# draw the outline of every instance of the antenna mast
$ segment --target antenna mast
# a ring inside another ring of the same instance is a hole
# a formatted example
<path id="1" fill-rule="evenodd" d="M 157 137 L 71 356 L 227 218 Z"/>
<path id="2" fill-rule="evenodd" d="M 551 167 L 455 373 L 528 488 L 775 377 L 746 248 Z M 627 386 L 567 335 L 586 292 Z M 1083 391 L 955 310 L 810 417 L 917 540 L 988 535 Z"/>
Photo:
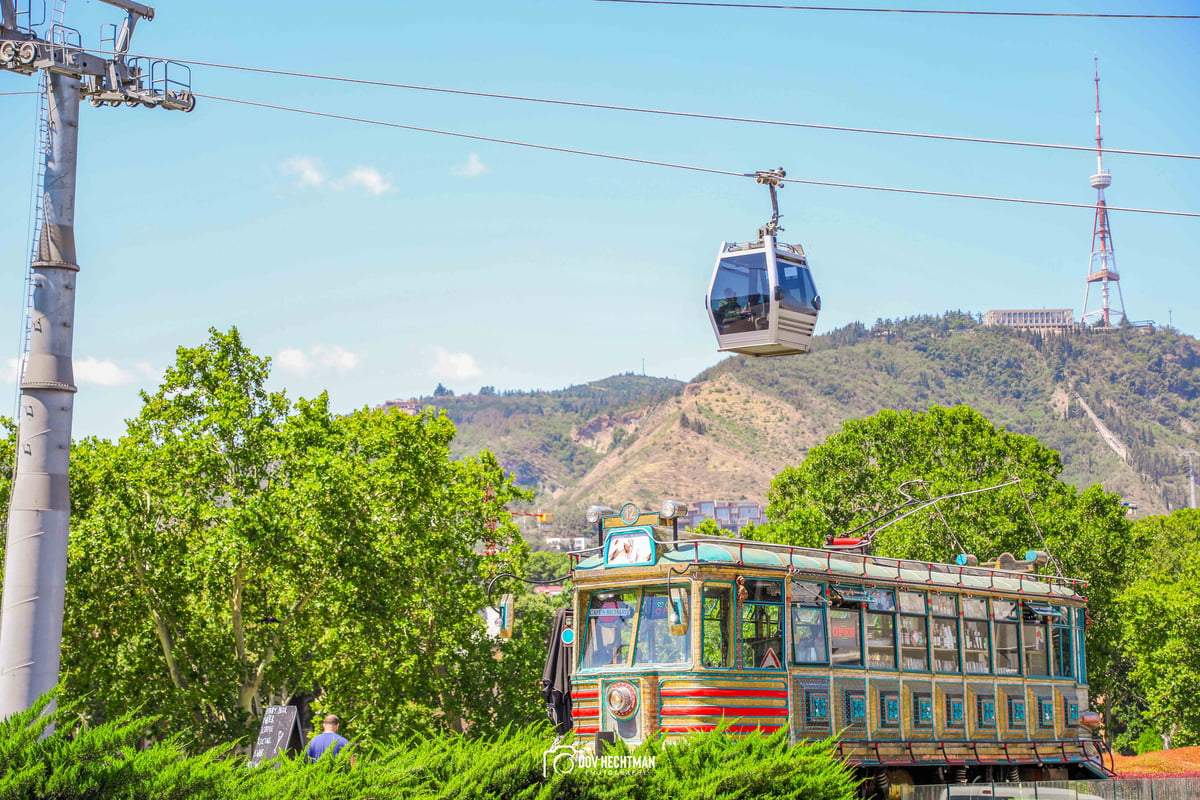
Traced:
<path id="1" fill-rule="evenodd" d="M 40 226 L 31 264 L 32 295 L 17 414 L 18 451 L 9 509 L 2 606 L 0 610 L 0 719 L 29 708 L 37 698 L 57 684 L 60 661 L 70 509 L 68 475 L 74 393 L 72 361 L 76 277 L 79 271 L 74 238 L 75 196 L 80 98 L 86 95 L 93 106 L 156 106 L 189 112 L 195 105 L 186 68 L 169 62 L 127 63 L 125 58 L 134 26 L 139 19 L 153 19 L 153 9 L 130 0 L 102 0 L 128 13 L 122 27 L 112 26 L 112 59 L 102 59 L 82 49 L 79 32 L 54 20 L 44 38 L 13 0 L 0 0 L 0 69 L 27 75 L 42 73 L 48 117 Z"/>
<path id="2" fill-rule="evenodd" d="M 1094 65 L 1097 172 L 1090 177 L 1090 185 L 1098 191 L 1090 261 L 1081 323 L 1088 324 L 1090 318 L 1107 327 L 1112 326 L 1116 315 L 1123 323 L 1126 318 L 1119 282 L 1104 191 L 1112 182 L 1111 174 L 1103 168 L 1100 114 L 1098 60 L 1096 56 Z M 1090 292 L 1093 284 L 1100 284 L 1100 306 L 1089 311 Z M 1117 305 L 1112 305 L 1110 295 L 1110 283 L 1115 285 L 1117 292 Z"/>

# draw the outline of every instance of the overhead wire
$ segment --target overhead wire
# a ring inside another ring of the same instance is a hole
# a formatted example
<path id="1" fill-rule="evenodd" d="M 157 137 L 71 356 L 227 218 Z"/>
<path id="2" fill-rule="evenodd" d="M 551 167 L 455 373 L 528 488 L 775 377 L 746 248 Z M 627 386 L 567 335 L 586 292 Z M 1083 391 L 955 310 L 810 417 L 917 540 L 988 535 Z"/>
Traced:
<path id="1" fill-rule="evenodd" d="M 754 174 L 616 154 L 459 132 L 289 106 L 214 95 L 196 93 L 196 97 L 243 105 L 398 129 L 576 155 L 735 177 L 755 178 Z M 964 199 L 968 199 L 1069 208 L 1095 209 L 1093 204 L 918 189 L 793 178 L 782 178 L 785 183 Z M 1110 206 L 1106 209 L 1113 211 L 1185 217 L 1200 218 L 1200 213 L 1119 206 Z"/>
<path id="2" fill-rule="evenodd" d="M 787 127 L 973 143 L 1095 153 L 1096 146 L 1046 143 L 983 137 L 975 137 L 804 122 L 653 108 L 470 90 L 340 76 L 196 60 L 170 59 L 176 63 L 237 71 L 435 93 L 644 114 L 772 126 Z M 1190 154 L 1105 147 L 1100 151 L 1109 154 L 1200 160 L 1200 154 Z M 130 58 L 156 59 L 152 56 L 139 55 Z M 95 50 L 96 54 L 111 54 L 111 51 Z"/>
<path id="3" fill-rule="evenodd" d="M 27 90 L 29 91 L 1 92 L 0 91 L 0 96 L 8 96 L 31 95 L 35 95 L 41 93 L 36 90 Z"/>
<path id="4" fill-rule="evenodd" d="M 709 2 L 695 0 L 593 0 L 593 2 L 619 3 L 641 5 L 658 5 L 804 11 L 819 12 L 883 13 L 892 14 L 1022 17 L 1051 18 L 1182 20 L 1200 19 L 1199 15 L 1146 14 L 1074 12 L 1046 12 L 896 8 L 793 5 L 773 4 Z"/>

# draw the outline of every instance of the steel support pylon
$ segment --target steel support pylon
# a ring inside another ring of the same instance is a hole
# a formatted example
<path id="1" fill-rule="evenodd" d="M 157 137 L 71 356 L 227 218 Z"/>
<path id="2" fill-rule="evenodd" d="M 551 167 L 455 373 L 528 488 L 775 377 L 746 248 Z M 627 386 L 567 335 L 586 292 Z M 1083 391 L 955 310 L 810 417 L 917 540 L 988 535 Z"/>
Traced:
<path id="1" fill-rule="evenodd" d="M 57 684 L 60 661 L 70 509 L 68 469 L 74 395 L 72 355 L 76 277 L 78 272 L 74 237 L 75 191 L 80 94 L 80 78 L 51 73 L 46 81 L 50 134 L 44 179 L 45 215 L 33 267 L 33 304 L 29 324 L 29 352 L 21 379 L 17 465 L 9 507 L 3 598 L 0 608 L 0 719 L 29 708 L 37 698 Z"/>

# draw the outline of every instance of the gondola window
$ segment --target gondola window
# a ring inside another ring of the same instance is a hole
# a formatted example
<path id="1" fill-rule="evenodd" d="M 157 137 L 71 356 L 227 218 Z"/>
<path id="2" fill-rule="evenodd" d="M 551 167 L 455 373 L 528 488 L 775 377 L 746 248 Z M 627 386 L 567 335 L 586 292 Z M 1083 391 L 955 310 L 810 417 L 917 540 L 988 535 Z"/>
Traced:
<path id="1" fill-rule="evenodd" d="M 722 334 L 756 330 L 767 317 L 770 310 L 769 282 L 766 263 L 761 255 L 744 255 L 725 258 L 721 260 L 713 286 L 710 299 L 714 320 Z"/>

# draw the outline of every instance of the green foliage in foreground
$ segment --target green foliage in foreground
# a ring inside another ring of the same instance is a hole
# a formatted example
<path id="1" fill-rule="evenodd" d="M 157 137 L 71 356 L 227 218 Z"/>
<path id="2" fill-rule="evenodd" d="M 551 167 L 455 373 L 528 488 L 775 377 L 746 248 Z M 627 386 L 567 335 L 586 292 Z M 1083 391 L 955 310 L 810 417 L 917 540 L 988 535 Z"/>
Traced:
<path id="1" fill-rule="evenodd" d="M 652 769 L 576 768 L 568 773 L 543 776 L 543 754 L 553 743 L 548 727 L 510 728 L 494 737 L 474 739 L 445 734 L 372 748 L 358 746 L 353 766 L 347 753 L 312 764 L 287 758 L 256 768 L 247 768 L 242 757 L 223 757 L 229 750 L 191 754 L 178 736 L 138 750 L 139 740 L 155 723 L 129 715 L 98 726 L 77 726 L 74 711 L 69 706 L 52 713 L 57 729 L 43 740 L 45 698 L 35 708 L 0 723 L 0 800 L 166 800 L 171 797 L 205 800 L 276 798 L 333 800 L 402 798 L 526 798 L 530 800 L 650 800 L 654 798 L 804 798 L 808 800 L 852 800 L 856 783 L 847 766 L 835 759 L 830 742 L 805 742 L 789 748 L 784 731 L 773 735 L 698 734 L 676 747 L 650 741 L 632 754 L 656 759 Z"/>

